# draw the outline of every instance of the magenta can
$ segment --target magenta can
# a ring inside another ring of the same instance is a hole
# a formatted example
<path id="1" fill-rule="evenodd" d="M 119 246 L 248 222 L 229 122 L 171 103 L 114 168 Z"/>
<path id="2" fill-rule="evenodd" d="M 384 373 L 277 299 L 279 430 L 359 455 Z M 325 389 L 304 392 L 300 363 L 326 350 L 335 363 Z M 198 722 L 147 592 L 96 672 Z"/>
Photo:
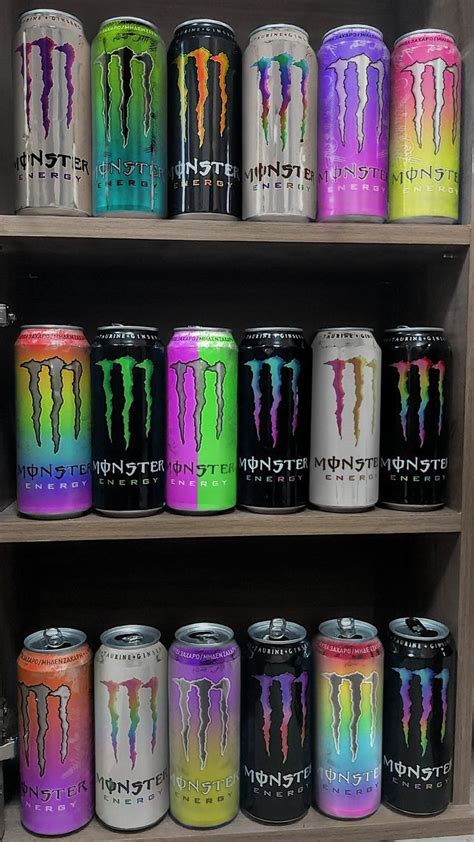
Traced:
<path id="1" fill-rule="evenodd" d="M 389 103 L 389 52 L 378 29 L 370 26 L 349 25 L 330 30 L 324 37 L 318 57 L 318 221 L 326 222 L 333 221 L 384 222 L 387 217 L 387 190 Z"/>

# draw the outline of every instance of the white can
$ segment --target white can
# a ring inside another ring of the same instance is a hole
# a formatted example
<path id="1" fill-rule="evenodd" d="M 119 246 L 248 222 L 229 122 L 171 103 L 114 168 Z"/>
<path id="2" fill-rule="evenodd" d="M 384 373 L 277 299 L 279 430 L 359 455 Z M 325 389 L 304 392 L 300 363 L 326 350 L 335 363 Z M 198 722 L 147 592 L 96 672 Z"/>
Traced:
<path id="1" fill-rule="evenodd" d="M 318 331 L 312 345 L 313 359 L 310 482 L 309 500 L 311 504 L 328 511 L 363 511 L 374 506 L 378 500 L 379 473 L 381 351 L 370 328 L 337 327 Z"/>
<path id="2" fill-rule="evenodd" d="M 317 64 L 315 54 L 308 42 L 308 34 L 300 27 L 284 24 L 262 26 L 251 33 L 248 47 L 243 56 L 243 218 L 265 221 L 314 221 L 316 214 L 316 130 L 317 108 Z"/>
<path id="3" fill-rule="evenodd" d="M 160 631 L 147 626 L 127 625 L 111 628 L 101 635 L 101 646 L 95 657 L 95 749 L 96 771 L 96 812 L 100 820 L 113 829 L 122 830 L 139 830 L 155 824 L 165 815 L 169 807 L 167 676 L 167 651 L 160 641 Z"/>

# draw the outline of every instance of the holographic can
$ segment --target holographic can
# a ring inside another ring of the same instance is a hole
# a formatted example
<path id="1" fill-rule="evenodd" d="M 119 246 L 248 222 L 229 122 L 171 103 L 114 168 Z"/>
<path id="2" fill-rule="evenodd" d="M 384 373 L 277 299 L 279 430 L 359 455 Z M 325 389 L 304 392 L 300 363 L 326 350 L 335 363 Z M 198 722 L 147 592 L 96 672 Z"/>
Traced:
<path id="1" fill-rule="evenodd" d="M 35 9 L 21 15 L 13 46 L 14 167 L 15 171 L 15 211 L 24 214 L 87 216 L 91 211 L 90 82 L 90 49 L 80 21 L 74 16 L 64 12 L 46 9 Z"/>
<path id="2" fill-rule="evenodd" d="M 92 130 L 93 152 L 93 211 L 95 216 L 154 217 L 165 217 L 167 212 L 167 84 L 166 51 L 161 37 L 153 24 L 136 17 L 116 17 L 103 21 L 92 45 Z"/>
<path id="3" fill-rule="evenodd" d="M 318 221 L 384 222 L 387 216 L 387 189 L 390 56 L 381 32 L 374 27 L 362 25 L 347 25 L 329 31 L 324 37 L 318 56 Z"/>
<path id="4" fill-rule="evenodd" d="M 73 517 L 84 513 L 91 507 L 92 493 L 90 438 L 90 383 L 89 346 L 80 327 L 53 325 L 28 325 L 23 327 L 15 345 L 17 470 L 17 501 L 19 514 L 45 519 Z"/>
<path id="5" fill-rule="evenodd" d="M 20 812 L 22 824 L 32 833 L 45 836 L 62 836 L 80 829 L 90 821 L 94 812 L 94 790 L 92 736 L 93 718 L 92 695 L 92 654 L 83 632 L 69 628 L 49 628 L 29 635 L 24 642 L 24 647 L 18 658 L 18 685 L 20 784 Z"/>
<path id="6" fill-rule="evenodd" d="M 238 350 L 232 334 L 228 329 L 189 326 L 185 328 L 176 328 L 167 349 L 167 459 L 166 502 L 169 507 L 182 513 L 195 514 L 214 513 L 232 509 L 236 503 L 237 419 L 237 380 Z"/>
<path id="7" fill-rule="evenodd" d="M 389 176 L 389 220 L 396 222 L 454 223 L 458 220 L 459 206 L 461 116 L 461 57 L 452 35 L 444 31 L 426 29 L 408 33 L 395 42 L 391 65 L 390 167 Z"/>
<path id="8" fill-rule="evenodd" d="M 165 814 L 169 808 L 168 752 L 167 652 L 160 640 L 160 632 L 152 627 L 137 625 L 125 625 L 109 629 L 101 635 L 101 646 L 95 656 L 95 725 L 96 813 L 103 823 L 116 830 L 139 830 L 157 823 Z"/>
<path id="9" fill-rule="evenodd" d="M 170 786 L 170 808 L 173 818 L 181 824 L 193 828 L 213 828 L 226 824 L 235 818 L 239 807 L 240 707 L 240 652 L 231 628 L 213 623 L 195 623 L 178 629 L 169 653 Z"/>
<path id="10" fill-rule="evenodd" d="M 328 816 L 341 819 L 357 819 L 369 816 L 378 809 L 381 799 L 381 784 L 383 700 L 383 647 L 377 636 L 377 629 L 368 623 L 347 617 L 323 622 L 315 641 L 315 761 L 315 802 L 318 809 Z"/>

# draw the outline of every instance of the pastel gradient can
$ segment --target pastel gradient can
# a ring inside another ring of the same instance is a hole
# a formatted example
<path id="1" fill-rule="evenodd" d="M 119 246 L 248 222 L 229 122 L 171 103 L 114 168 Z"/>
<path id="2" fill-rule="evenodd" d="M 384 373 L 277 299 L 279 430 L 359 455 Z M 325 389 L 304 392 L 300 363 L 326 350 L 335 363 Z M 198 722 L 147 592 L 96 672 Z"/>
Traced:
<path id="1" fill-rule="evenodd" d="M 181 824 L 193 828 L 214 828 L 230 822 L 237 814 L 239 806 L 240 718 L 240 650 L 229 627 L 214 623 L 200 622 L 178 628 L 169 653 L 170 788 L 170 808 L 173 818 Z"/>
<path id="2" fill-rule="evenodd" d="M 29 635 L 24 642 L 24 647 L 17 660 L 19 728 L 18 744 L 20 767 L 20 814 L 22 823 L 30 832 L 45 836 L 62 836 L 79 829 L 90 821 L 94 812 L 94 793 L 92 735 L 93 720 L 92 697 L 92 654 L 83 632 L 72 628 L 48 628 Z"/>
<path id="3" fill-rule="evenodd" d="M 377 629 L 369 623 L 346 617 L 322 622 L 315 640 L 315 682 L 315 802 L 318 809 L 328 816 L 341 819 L 359 819 L 369 816 L 379 808 L 381 797 L 383 666 L 383 647 L 377 635 Z"/>
<path id="4" fill-rule="evenodd" d="M 455 223 L 458 219 L 460 172 L 461 103 L 461 57 L 452 34 L 431 28 L 408 33 L 397 40 L 392 54 L 391 69 L 390 171 L 389 176 L 389 221 L 410 222 Z"/>
<path id="5" fill-rule="evenodd" d="M 188 514 L 208 514 L 232 509 L 236 503 L 237 417 L 237 383 L 238 349 L 231 332 L 227 329 L 190 326 L 176 329 L 167 348 L 167 455 L 166 502 L 170 508 Z"/>
<path id="6" fill-rule="evenodd" d="M 17 444 L 17 501 L 19 513 L 38 518 L 60 518 L 76 516 L 90 510 L 92 490 L 90 438 L 90 383 L 89 346 L 81 327 L 58 325 L 28 325 L 23 327 L 15 345 Z"/>
<path id="7" fill-rule="evenodd" d="M 329 31 L 324 37 L 318 56 L 318 220 L 327 222 L 349 220 L 364 222 L 383 222 L 387 216 L 388 129 L 389 109 L 389 52 L 378 29 L 363 25 L 346 25 Z"/>

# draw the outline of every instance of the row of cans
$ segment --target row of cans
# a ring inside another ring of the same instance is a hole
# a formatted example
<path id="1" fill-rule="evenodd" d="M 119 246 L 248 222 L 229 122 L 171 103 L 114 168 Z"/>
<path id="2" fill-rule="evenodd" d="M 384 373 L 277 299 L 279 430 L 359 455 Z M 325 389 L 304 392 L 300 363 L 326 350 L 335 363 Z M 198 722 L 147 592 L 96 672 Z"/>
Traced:
<path id="1" fill-rule="evenodd" d="M 451 34 L 435 29 L 413 31 L 397 39 L 391 59 L 380 30 L 366 25 L 345 25 L 326 32 L 317 59 L 303 28 L 288 24 L 265 25 L 252 32 L 243 58 L 229 24 L 203 19 L 182 22 L 176 29 L 167 57 L 163 40 L 154 24 L 136 17 L 111 18 L 103 22 L 92 44 L 92 57 L 79 19 L 55 10 L 33 10 L 21 16 L 13 50 L 16 210 L 21 213 L 83 215 L 179 217 L 303 221 L 320 220 L 455 222 L 458 218 L 461 106 L 461 58 Z"/>
<path id="2" fill-rule="evenodd" d="M 16 342 L 18 511 L 24 515 L 49 518 L 75 516 L 94 508 L 107 516 L 135 516 L 155 514 L 167 506 L 181 513 L 208 514 L 231 510 L 236 504 L 258 513 L 287 513 L 301 510 L 308 503 L 329 511 L 358 512 L 380 503 L 402 511 L 435 509 L 445 504 L 448 459 L 447 393 L 450 350 L 442 329 L 401 327 L 385 332 L 383 355 L 370 328 L 329 328 L 318 331 L 313 343 L 313 362 L 300 327 L 260 327 L 247 329 L 239 350 L 229 329 L 195 327 L 177 328 L 165 352 L 156 328 L 118 325 L 100 327 L 91 351 L 81 329 L 72 326 L 25 326 Z"/>
<path id="3" fill-rule="evenodd" d="M 92 695 L 92 654 L 83 631 L 50 628 L 28 636 L 18 660 L 21 815 L 25 828 L 40 835 L 62 835 L 85 826 L 95 812 L 106 825 L 117 830 L 137 830 L 156 824 L 170 808 L 173 819 L 190 828 L 214 828 L 232 821 L 240 808 L 255 821 L 281 825 L 302 819 L 312 803 L 324 814 L 339 819 L 359 819 L 375 813 L 382 800 L 396 810 L 425 817 L 443 811 L 451 800 L 455 690 L 455 647 L 447 626 L 434 620 L 402 617 L 391 622 L 385 652 L 373 624 L 347 617 L 323 622 L 312 648 L 305 627 L 278 617 L 251 625 L 241 656 L 231 628 L 215 623 L 196 623 L 179 628 L 168 655 L 157 630 L 147 626 L 119 626 L 104 632 L 95 659 L 94 680 L 95 714 Z M 95 786 L 92 724 L 95 719 Z"/>

